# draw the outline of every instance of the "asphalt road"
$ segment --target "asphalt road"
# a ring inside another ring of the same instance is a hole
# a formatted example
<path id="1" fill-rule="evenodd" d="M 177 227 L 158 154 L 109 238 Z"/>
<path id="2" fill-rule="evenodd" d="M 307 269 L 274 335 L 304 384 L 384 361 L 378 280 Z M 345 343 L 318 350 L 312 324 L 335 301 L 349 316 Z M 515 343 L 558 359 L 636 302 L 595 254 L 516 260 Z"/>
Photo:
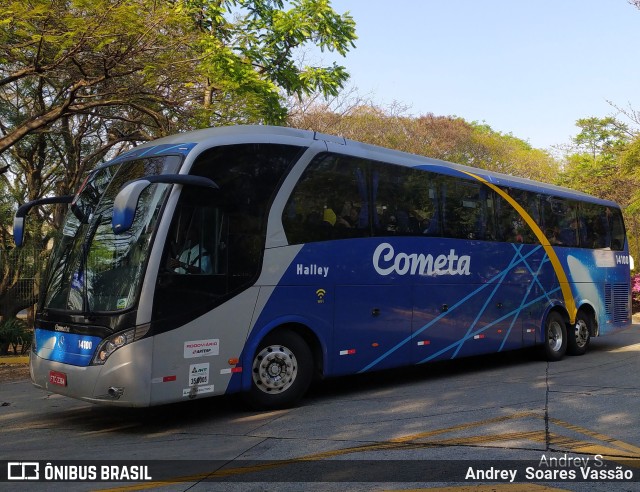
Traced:
<path id="1" fill-rule="evenodd" d="M 42 477 L 49 462 L 49 473 L 89 473 L 89 468 L 68 472 L 75 466 L 94 466 L 98 478 L 104 466 L 116 464 L 114 479 L 143 470 L 151 478 L 142 482 L 102 482 L 34 483 L 12 482 L 0 484 L 2 490 L 101 490 L 290 490 L 398 490 L 402 489 L 491 490 L 640 490 L 640 412 L 638 406 L 640 359 L 640 324 L 623 333 L 593 340 L 586 356 L 568 357 L 558 363 L 546 363 L 530 350 L 325 381 L 314 386 L 307 398 L 295 409 L 261 413 L 246 410 L 237 397 L 214 398 L 149 409 L 118 409 L 92 405 L 36 390 L 27 380 L 0 383 L 0 460 L 39 464 Z"/>

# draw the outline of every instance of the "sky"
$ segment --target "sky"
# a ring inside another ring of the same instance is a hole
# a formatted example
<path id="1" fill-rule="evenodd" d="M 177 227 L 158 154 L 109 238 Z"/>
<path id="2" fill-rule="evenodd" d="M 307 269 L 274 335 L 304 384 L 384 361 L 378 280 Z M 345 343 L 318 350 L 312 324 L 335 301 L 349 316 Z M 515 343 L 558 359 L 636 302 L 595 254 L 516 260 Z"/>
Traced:
<path id="1" fill-rule="evenodd" d="M 615 116 L 617 112 L 610 102 L 621 108 L 640 109 L 640 10 L 624 0 L 330 0 L 337 13 L 349 12 L 355 21 L 358 38 L 356 45 L 345 57 L 320 54 L 323 64 L 334 60 L 346 67 L 352 78 L 347 84 L 379 106 L 387 107 L 395 102 L 407 107 L 407 113 L 416 116 L 428 113 L 445 116 L 450 115 L 487 124 L 494 130 L 521 138 L 536 148 L 549 149 L 553 146 L 569 144 L 580 129 L 574 124 L 579 118 Z M 620 114 L 619 120 L 632 123 Z"/>

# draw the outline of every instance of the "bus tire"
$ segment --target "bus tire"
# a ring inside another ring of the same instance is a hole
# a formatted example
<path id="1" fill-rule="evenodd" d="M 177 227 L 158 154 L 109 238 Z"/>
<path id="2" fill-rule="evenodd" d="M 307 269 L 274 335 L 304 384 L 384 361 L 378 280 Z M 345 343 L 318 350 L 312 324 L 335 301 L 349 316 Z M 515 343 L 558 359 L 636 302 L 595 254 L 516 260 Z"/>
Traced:
<path id="1" fill-rule="evenodd" d="M 560 313 L 552 310 L 547 317 L 545 324 L 545 333 L 544 354 L 547 361 L 560 361 L 564 356 L 567 349 L 567 331 L 565 321 Z"/>
<path id="2" fill-rule="evenodd" d="M 251 375 L 251 390 L 245 394 L 245 399 L 253 408 L 266 409 L 285 408 L 293 405 L 305 394 L 312 380 L 314 363 L 310 348 L 301 336 L 291 331 L 277 331 L 266 336 L 260 344 L 252 360 Z"/>
<path id="3" fill-rule="evenodd" d="M 581 355 L 585 354 L 590 340 L 590 334 L 593 327 L 593 317 L 587 312 L 580 310 L 576 316 L 576 321 L 575 325 L 568 325 L 567 353 L 571 355 Z"/>

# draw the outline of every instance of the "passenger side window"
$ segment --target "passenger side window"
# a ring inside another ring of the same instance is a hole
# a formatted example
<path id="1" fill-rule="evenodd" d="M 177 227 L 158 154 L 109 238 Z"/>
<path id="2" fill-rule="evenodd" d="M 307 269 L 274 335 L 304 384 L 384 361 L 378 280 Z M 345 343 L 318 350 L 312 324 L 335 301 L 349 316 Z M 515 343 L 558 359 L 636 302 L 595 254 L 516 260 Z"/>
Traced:
<path id="1" fill-rule="evenodd" d="M 492 193 L 482 184 L 450 177 L 445 177 L 442 184 L 443 206 L 443 215 L 444 235 L 453 238 L 487 240 L 494 239 L 495 234 L 494 211 Z"/>
<path id="2" fill-rule="evenodd" d="M 622 214 L 620 210 L 607 208 L 605 210 L 605 216 L 607 217 L 607 221 L 610 227 L 611 235 L 611 242 L 610 246 L 612 250 L 620 251 L 624 249 L 624 247 L 626 236 Z"/>
<path id="3" fill-rule="evenodd" d="M 497 240 L 508 242 L 531 244 L 537 242 L 537 238 L 527 223 L 518 212 L 507 200 L 496 194 Z M 520 190 L 510 189 L 503 190 L 510 195 L 535 221 L 539 223 L 539 213 L 537 205 L 537 195 Z"/>
<path id="4" fill-rule="evenodd" d="M 375 235 L 379 236 L 400 235 L 423 235 L 440 236 L 440 224 L 438 200 L 438 184 L 437 175 L 425 171 L 377 162 L 372 162 L 372 179 L 375 204 L 373 221 Z"/>
<path id="5" fill-rule="evenodd" d="M 283 224 L 289 243 L 296 244 L 319 241 L 365 237 L 370 235 L 369 214 L 370 195 L 367 184 L 367 172 L 368 162 L 362 159 L 331 154 L 319 154 L 305 171 L 293 191 L 285 208 L 283 216 Z"/>
<path id="6" fill-rule="evenodd" d="M 549 196 L 542 196 L 541 200 L 542 220 L 545 234 L 552 245 L 556 245 L 574 247 L 578 246 L 581 242 L 585 242 L 583 235 L 584 228 L 580 226 L 580 222 L 577 214 L 578 208 L 578 203 L 561 198 Z"/>
<path id="7" fill-rule="evenodd" d="M 282 219 L 286 235 L 290 244 L 374 236 L 428 236 L 532 244 L 539 243 L 536 234 L 517 210 L 499 194 L 480 182 L 431 172 L 420 169 L 337 154 L 321 153 L 311 162 L 295 187 L 286 205 Z M 504 191 L 512 197 L 542 229 L 552 245 L 592 248 L 609 247 L 617 251 L 624 247 L 625 233 L 620 210 L 519 189 L 504 188 Z"/>
<path id="8" fill-rule="evenodd" d="M 609 247 L 611 243 L 611 233 L 609 223 L 609 214 L 607 208 L 595 204 L 583 203 L 580 208 L 580 214 L 584 229 L 584 237 L 590 240 L 583 246 L 595 249 Z"/>

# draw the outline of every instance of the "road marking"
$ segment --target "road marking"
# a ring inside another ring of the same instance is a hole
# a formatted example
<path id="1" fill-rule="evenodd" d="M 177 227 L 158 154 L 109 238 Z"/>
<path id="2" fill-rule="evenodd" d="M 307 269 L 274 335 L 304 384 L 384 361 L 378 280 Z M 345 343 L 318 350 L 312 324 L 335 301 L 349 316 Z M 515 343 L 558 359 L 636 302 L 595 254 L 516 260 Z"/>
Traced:
<path id="1" fill-rule="evenodd" d="M 492 432 L 470 436 L 446 437 L 444 435 L 472 429 L 479 429 L 497 424 L 527 420 L 544 421 L 544 414 L 533 412 L 519 412 L 510 415 L 506 415 L 413 434 L 380 442 L 375 442 L 329 451 L 312 454 L 296 458 L 249 466 L 215 470 L 194 475 L 174 478 L 165 482 L 152 482 L 110 489 L 105 489 L 111 491 L 125 491 L 142 490 L 180 483 L 199 482 L 207 479 L 229 477 L 269 470 L 300 462 L 319 460 L 352 454 L 368 453 L 377 451 L 404 450 L 439 447 L 468 446 L 490 446 L 514 440 L 523 440 L 545 445 L 540 449 L 540 453 L 553 453 L 569 452 L 579 454 L 602 455 L 604 460 L 623 463 L 640 469 L 640 447 L 600 433 L 554 418 L 547 419 L 550 424 L 607 444 L 571 437 L 543 429 L 512 432 Z M 469 492 L 482 492 L 489 490 L 516 492 L 535 489 L 535 483 L 505 485 L 501 489 L 494 485 L 487 489 L 471 485 L 432 489 L 413 489 L 417 490 Z M 564 490 L 562 489 L 539 488 L 539 490 Z M 439 439 L 432 439 L 437 436 L 443 436 Z"/>
<path id="2" fill-rule="evenodd" d="M 538 491 L 543 492 L 567 492 L 567 489 L 561 489 L 543 485 L 539 485 L 531 483 L 520 483 L 518 484 L 503 484 L 481 485 L 469 485 L 445 487 L 433 488 L 409 489 L 400 489 L 404 492 L 421 492 L 425 491 L 434 492 L 534 492 Z"/>

